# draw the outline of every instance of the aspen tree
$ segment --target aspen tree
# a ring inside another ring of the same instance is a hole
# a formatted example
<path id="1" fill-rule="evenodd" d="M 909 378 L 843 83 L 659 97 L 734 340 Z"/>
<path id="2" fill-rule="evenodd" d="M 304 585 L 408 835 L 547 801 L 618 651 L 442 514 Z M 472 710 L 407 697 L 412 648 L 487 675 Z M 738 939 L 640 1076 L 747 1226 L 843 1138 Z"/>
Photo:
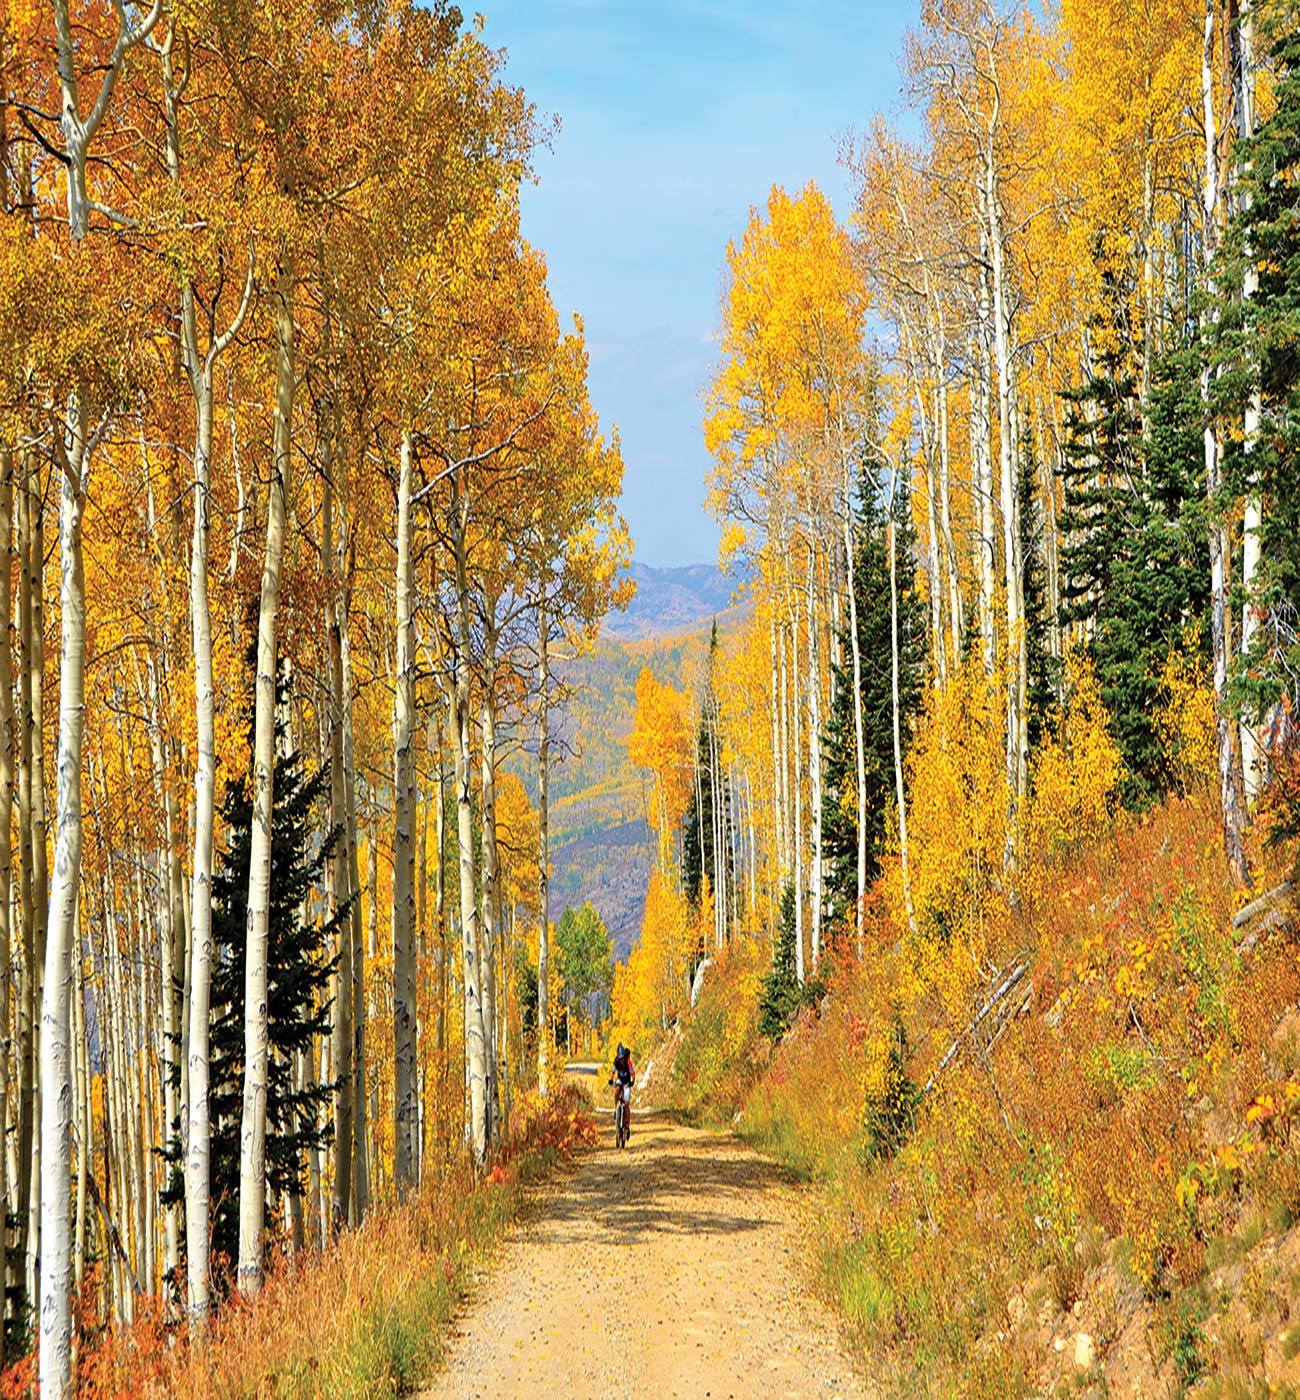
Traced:
<path id="1" fill-rule="evenodd" d="M 5 1364 L 4 1331 L 9 1260 L 8 1236 L 9 1186 L 7 1151 L 10 1098 L 9 1044 L 12 937 L 11 920 L 14 720 L 10 637 L 13 560 L 14 453 L 9 447 L 0 449 L 0 1137 L 6 1140 L 0 1143 L 0 1368 Z"/>
<path id="2" fill-rule="evenodd" d="M 1227 527 L 1222 518 L 1220 449 L 1217 424 L 1211 411 L 1212 369 L 1208 357 L 1204 358 L 1200 379 L 1205 418 L 1203 436 L 1206 489 L 1209 508 L 1209 543 L 1211 570 L 1211 628 L 1220 796 L 1226 857 L 1234 883 L 1241 887 L 1251 884 L 1242 838 L 1245 820 L 1243 787 L 1237 726 L 1230 712 L 1227 690 L 1231 661 L 1231 619 L 1228 600 L 1231 545 Z M 1204 126 L 1204 176 L 1202 198 L 1202 246 L 1208 294 L 1201 333 L 1208 338 L 1212 330 L 1213 281 L 1209 272 L 1217 246 L 1222 192 L 1219 185 L 1217 126 L 1214 103 L 1214 77 L 1216 0 L 1205 0 L 1201 72 L 1202 115 Z"/>
<path id="3" fill-rule="evenodd" d="M 549 744 L 550 704 L 549 641 L 550 620 L 546 596 L 546 583 L 543 575 L 538 606 L 538 808 L 539 832 L 538 881 L 539 933 L 537 1013 L 538 1019 L 538 1069 L 539 1091 L 544 1098 L 549 1094 L 549 1053 L 550 1031 L 549 984 L 550 967 L 549 956 L 550 932 L 549 907 Z"/>
<path id="4" fill-rule="evenodd" d="M 57 765 L 57 817 L 54 880 L 50 895 L 52 922 L 46 934 L 40 1060 L 43 1087 L 40 1142 L 41 1172 L 40 1387 L 45 1400 L 62 1400 L 71 1390 L 72 1317 L 71 1158 L 72 1141 L 70 994 L 73 925 L 78 892 L 82 845 L 81 768 L 84 725 L 85 601 L 82 555 L 82 522 L 91 458 L 105 425 L 91 425 L 90 409 L 79 390 L 70 395 L 65 419 L 55 437 L 55 458 L 60 487 L 61 630 L 60 713 Z M 68 225 L 74 249 L 87 237 L 93 207 L 86 183 L 89 147 L 106 115 L 128 52 L 148 35 L 161 16 L 162 0 L 134 22 L 121 4 L 116 7 L 117 34 L 91 107 L 82 115 L 76 44 L 67 0 L 54 0 Z M 43 838 L 36 869 L 44 864 Z"/>
<path id="5" fill-rule="evenodd" d="M 212 895 L 216 762 L 212 627 L 209 600 L 209 553 L 215 372 L 218 364 L 240 333 L 252 300 L 255 265 L 251 246 L 242 295 L 227 327 L 219 333 L 212 327 L 206 347 L 201 344 L 198 296 L 192 276 L 184 275 L 181 284 L 181 354 L 195 413 L 190 588 L 190 620 L 195 679 L 196 758 L 193 788 L 195 826 L 190 914 L 190 959 L 185 978 L 188 990 L 186 1122 L 182 1125 L 185 1162 L 187 1296 L 191 1329 L 203 1331 L 210 1311 L 210 1138 L 208 1049 L 212 958 Z M 179 100 L 172 64 L 175 33 L 172 29 L 160 49 L 167 128 L 168 175 L 178 186 L 183 176 Z"/>
<path id="6" fill-rule="evenodd" d="M 416 1078 L 416 1032 L 413 870 L 415 825 L 414 778 L 415 702 L 411 500 L 414 445 L 410 429 L 402 429 L 398 491 L 396 593 L 397 615 L 396 683 L 394 693 L 394 865 L 392 923 L 393 955 L 393 1004 L 395 1060 L 394 1116 L 394 1176 L 400 1192 L 418 1180 L 418 1096 Z"/>
<path id="7" fill-rule="evenodd" d="M 272 296 L 275 325 L 276 386 L 265 550 L 259 608 L 253 766 L 253 824 L 249 874 L 245 984 L 245 1074 L 242 1111 L 240 1167 L 238 1286 L 243 1297 L 255 1296 L 262 1286 L 265 1191 L 265 1145 L 268 1054 L 267 989 L 268 920 L 271 862 L 278 614 L 290 488 L 291 439 L 296 371 L 294 349 L 294 265 L 292 251 L 282 247 Z"/>

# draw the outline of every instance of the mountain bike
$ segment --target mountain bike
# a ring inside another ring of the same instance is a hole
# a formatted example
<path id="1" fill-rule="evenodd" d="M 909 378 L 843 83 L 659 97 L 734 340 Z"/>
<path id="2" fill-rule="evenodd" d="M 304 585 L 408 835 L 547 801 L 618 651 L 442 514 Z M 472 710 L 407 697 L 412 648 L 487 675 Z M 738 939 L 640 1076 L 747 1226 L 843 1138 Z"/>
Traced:
<path id="1" fill-rule="evenodd" d="M 628 1115 L 626 1093 L 625 1087 L 621 1084 L 616 1084 L 615 1107 L 615 1127 L 616 1147 L 621 1148 L 625 1147 L 628 1140 Z"/>

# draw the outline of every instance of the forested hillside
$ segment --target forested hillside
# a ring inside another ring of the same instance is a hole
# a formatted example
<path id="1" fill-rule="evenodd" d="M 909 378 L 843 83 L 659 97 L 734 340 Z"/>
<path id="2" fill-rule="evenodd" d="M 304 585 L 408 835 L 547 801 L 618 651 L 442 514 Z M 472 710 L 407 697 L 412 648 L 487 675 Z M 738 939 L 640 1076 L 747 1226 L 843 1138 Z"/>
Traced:
<path id="1" fill-rule="evenodd" d="M 284 1305 L 319 1327 L 302 1393 L 356 1394 L 407 1383 L 475 1248 L 519 1202 L 500 1174 L 512 1160 L 542 1169 L 586 1131 L 570 1096 L 519 1103 L 527 1086 L 547 1081 L 566 978 L 547 923 L 547 734 L 567 700 L 549 662 L 590 647 L 607 612 L 629 601 L 631 542 L 618 508 L 624 461 L 589 397 L 584 333 L 551 305 L 544 257 L 521 234 L 519 196 L 544 128 L 478 29 L 453 5 L 54 3 L 4 8 L 0 191 L 0 1125 L 0 1363 L 15 1363 L 4 1394 L 251 1393 L 301 1369 L 304 1330 L 275 1329 L 276 1298 L 294 1297 L 284 1273 L 322 1259 L 310 1299 Z M 405 1279 L 399 1321 L 370 1316 L 384 1274 Z M 523 735 L 531 739 L 534 800 L 502 760 Z M 411 1210 L 404 1229 L 375 1223 L 399 1201 Z"/>
<path id="2" fill-rule="evenodd" d="M 1077 6 L 925 5 L 900 61 L 912 137 L 875 118 L 842 148 L 854 205 L 843 223 L 820 188 L 774 189 L 727 250 L 718 365 L 707 389 L 704 426 L 724 559 L 743 558 L 754 577 L 754 611 L 690 679 L 645 672 L 628 749 L 651 785 L 656 848 L 640 945 L 614 979 L 612 1034 L 671 1071 L 658 1091 L 687 1112 L 725 1123 L 827 1187 L 831 1205 L 813 1244 L 824 1287 L 852 1325 L 870 1376 L 890 1396 L 1296 1394 L 1299 1214 L 1291 1124 L 1300 1104 L 1296 1056 L 1300 542 L 1300 23 L 1293 4 Z"/>
<path id="3" fill-rule="evenodd" d="M 714 623 L 724 635 L 739 626 L 748 609 L 742 570 L 727 576 L 715 565 L 665 570 L 634 564 L 628 574 L 637 589 L 626 609 L 607 615 L 594 646 L 554 662 L 557 691 L 565 700 L 553 723 L 551 918 L 558 921 L 565 909 L 589 902 L 601 913 L 613 942 L 616 962 L 624 960 L 639 936 L 653 848 L 647 782 L 628 761 L 627 739 L 632 727 L 637 677 L 646 665 L 681 684 L 699 672 Z M 525 761 L 519 769 L 535 792 L 535 766 Z"/>

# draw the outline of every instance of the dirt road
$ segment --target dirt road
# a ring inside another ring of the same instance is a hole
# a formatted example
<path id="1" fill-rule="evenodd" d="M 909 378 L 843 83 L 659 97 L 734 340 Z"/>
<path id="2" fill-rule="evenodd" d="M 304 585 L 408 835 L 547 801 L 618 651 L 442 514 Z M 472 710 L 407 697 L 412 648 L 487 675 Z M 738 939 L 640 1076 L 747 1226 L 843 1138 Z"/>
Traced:
<path id="1" fill-rule="evenodd" d="M 611 1118 L 602 1116 L 602 1146 L 540 1197 L 534 1217 L 508 1242 L 454 1328 L 446 1367 L 424 1400 L 537 1396 L 608 1397 L 857 1397 L 865 1394 L 841 1348 L 832 1317 L 804 1293 L 798 1277 L 799 1192 L 774 1167 L 733 1139 L 681 1126 L 651 1113 L 637 1115 L 629 1149 L 614 1150 Z"/>

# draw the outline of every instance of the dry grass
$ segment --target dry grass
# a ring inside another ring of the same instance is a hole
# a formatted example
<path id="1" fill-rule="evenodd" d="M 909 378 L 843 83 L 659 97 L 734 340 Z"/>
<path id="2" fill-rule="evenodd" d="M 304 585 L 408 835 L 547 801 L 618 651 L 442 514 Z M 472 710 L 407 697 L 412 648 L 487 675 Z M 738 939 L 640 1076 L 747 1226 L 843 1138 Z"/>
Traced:
<path id="1" fill-rule="evenodd" d="M 545 1105 L 525 1103 L 521 1126 L 500 1160 L 484 1179 L 477 1179 L 465 1161 L 451 1167 L 408 1202 L 375 1210 L 360 1229 L 344 1234 L 324 1252 L 293 1267 L 278 1263 L 260 1297 L 250 1307 L 231 1302 L 222 1312 L 207 1347 L 191 1347 L 150 1315 L 125 1334 L 87 1339 L 81 1350 L 79 1394 L 92 1397 L 191 1397 L 195 1400 L 339 1400 L 402 1395 L 427 1379 L 439 1361 L 447 1322 L 466 1291 L 475 1266 L 525 1206 L 527 1184 L 594 1140 L 595 1126 L 577 1090 L 565 1087 Z M 8 1373 L 0 1387 L 5 1399 L 30 1396 L 30 1367 Z"/>
<path id="2" fill-rule="evenodd" d="M 1300 969 L 1293 932 L 1277 927 L 1244 954 L 1230 923 L 1240 901 L 1228 886 L 1211 802 L 1183 799 L 1143 818 L 1121 818 L 1108 838 L 1043 870 L 1017 907 L 984 905 L 980 973 L 966 1002 L 953 1002 L 951 961 L 972 956 L 960 930 L 919 950 L 884 922 L 865 962 L 844 961 L 818 1014 L 804 1013 L 745 1097 L 737 1128 L 750 1142 L 828 1184 L 832 1223 L 815 1242 L 821 1286 L 852 1324 L 873 1376 L 897 1395 L 1005 1396 L 1039 1388 L 1054 1393 L 1051 1329 L 1073 1326 L 1071 1309 L 1107 1292 L 1109 1321 L 1094 1324 L 1109 1344 L 1136 1310 L 1152 1343 L 1151 1371 L 1180 1391 L 1214 1369 L 1205 1333 L 1210 1253 L 1247 1252 L 1288 1230 L 1300 1215 L 1300 1167 L 1283 1131 L 1249 1114 L 1262 1088 L 1295 1078 L 1300 1039 L 1288 1013 L 1300 996 Z M 925 1099 L 909 1138 L 890 1161 L 865 1151 L 864 1109 L 881 1088 L 881 1045 L 896 1020 L 905 1026 L 912 1085 L 924 1084 L 955 1037 L 962 1047 Z M 975 1034 L 962 1035 L 973 1010 L 1017 955 L 1031 967 L 1005 1024 L 991 1016 Z M 722 969 L 695 1012 L 702 1031 L 737 1018 L 723 1003 L 741 994 L 740 979 Z M 741 1084 L 763 1054 L 749 1047 L 745 1064 L 730 1075 L 715 1067 L 711 1082 Z M 1260 871 L 1261 888 L 1281 879 L 1280 868 Z"/>

